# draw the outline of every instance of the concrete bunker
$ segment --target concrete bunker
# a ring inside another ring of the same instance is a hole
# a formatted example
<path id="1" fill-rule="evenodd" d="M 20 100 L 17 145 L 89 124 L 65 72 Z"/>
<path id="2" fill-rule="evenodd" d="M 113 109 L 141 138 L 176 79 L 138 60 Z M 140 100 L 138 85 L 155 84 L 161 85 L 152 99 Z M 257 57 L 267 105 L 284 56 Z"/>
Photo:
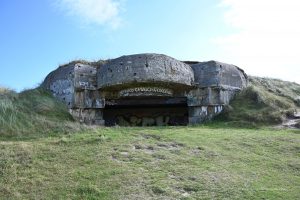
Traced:
<path id="1" fill-rule="evenodd" d="M 241 69 L 235 66 L 214 61 L 204 62 L 182 62 L 168 56 L 160 54 L 138 54 L 125 56 L 110 60 L 92 63 L 79 61 L 75 61 L 60 67 L 48 75 L 41 86 L 49 90 L 59 99 L 66 103 L 75 119 L 88 124 L 104 125 L 109 126 L 117 125 L 126 126 L 179 125 L 196 124 L 212 118 L 223 110 L 224 105 L 228 104 L 235 94 L 247 85 L 247 76 Z"/>

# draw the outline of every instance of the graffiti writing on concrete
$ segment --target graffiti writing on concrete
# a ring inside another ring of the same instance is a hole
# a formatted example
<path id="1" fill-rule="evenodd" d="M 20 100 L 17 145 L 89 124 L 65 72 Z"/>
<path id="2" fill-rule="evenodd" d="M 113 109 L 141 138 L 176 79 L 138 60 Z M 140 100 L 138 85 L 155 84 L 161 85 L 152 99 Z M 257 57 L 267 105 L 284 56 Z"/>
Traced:
<path id="1" fill-rule="evenodd" d="M 119 96 L 133 96 L 150 95 L 167 96 L 171 96 L 173 94 L 172 90 L 164 88 L 154 87 L 138 87 L 134 88 L 131 88 L 123 90 L 122 89 L 119 93 Z"/>
<path id="2" fill-rule="evenodd" d="M 88 87 L 89 86 L 89 82 L 87 82 L 79 81 L 79 85 L 83 87 Z"/>

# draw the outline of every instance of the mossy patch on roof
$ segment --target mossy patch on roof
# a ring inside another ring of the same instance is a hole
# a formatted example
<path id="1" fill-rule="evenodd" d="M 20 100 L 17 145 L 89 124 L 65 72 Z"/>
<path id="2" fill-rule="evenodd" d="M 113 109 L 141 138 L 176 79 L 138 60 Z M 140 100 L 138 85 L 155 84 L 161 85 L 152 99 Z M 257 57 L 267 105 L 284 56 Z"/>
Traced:
<path id="1" fill-rule="evenodd" d="M 98 68 L 108 62 L 108 60 L 103 60 L 93 61 L 89 61 L 81 59 L 77 59 L 79 60 L 74 60 L 69 62 L 65 64 L 60 65 L 59 67 L 63 67 L 71 65 L 74 65 L 79 63 L 80 64 L 90 65 L 95 67 Z"/>

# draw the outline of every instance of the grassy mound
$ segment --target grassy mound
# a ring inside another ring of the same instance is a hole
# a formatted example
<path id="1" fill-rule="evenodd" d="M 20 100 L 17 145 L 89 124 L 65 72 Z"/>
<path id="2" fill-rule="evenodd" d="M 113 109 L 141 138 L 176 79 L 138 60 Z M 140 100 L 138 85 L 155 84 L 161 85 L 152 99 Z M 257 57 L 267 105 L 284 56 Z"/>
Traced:
<path id="1" fill-rule="evenodd" d="M 250 124 L 255 125 L 276 124 L 280 123 L 287 117 L 293 114 L 296 110 L 300 108 L 300 85 L 295 83 L 283 81 L 276 79 L 253 77 L 249 77 L 249 86 L 235 97 L 231 104 L 225 108 L 225 112 L 218 117 L 221 121 L 225 121 L 241 125 Z"/>
<path id="2" fill-rule="evenodd" d="M 187 127 L 119 127 L 117 128 L 99 128 L 94 131 L 77 134 L 71 134 L 27 140 L 10 140 L 0 141 L 0 199 L 100 199 L 104 200 L 121 199 L 189 200 L 202 199 L 283 199 L 287 200 L 300 199 L 299 187 L 300 179 L 300 159 L 299 154 L 300 130 L 247 129 L 229 128 Z"/>
<path id="3" fill-rule="evenodd" d="M 77 130 L 81 127 L 74 122 L 72 117 L 69 113 L 65 105 L 54 98 L 50 93 L 39 88 L 37 89 L 27 90 L 20 93 L 17 93 L 11 90 L 4 88 L 0 88 L 0 135 L 10 136 L 35 134 L 39 133 L 43 134 L 48 133 L 57 133 L 55 132 L 63 133 L 71 131 Z"/>

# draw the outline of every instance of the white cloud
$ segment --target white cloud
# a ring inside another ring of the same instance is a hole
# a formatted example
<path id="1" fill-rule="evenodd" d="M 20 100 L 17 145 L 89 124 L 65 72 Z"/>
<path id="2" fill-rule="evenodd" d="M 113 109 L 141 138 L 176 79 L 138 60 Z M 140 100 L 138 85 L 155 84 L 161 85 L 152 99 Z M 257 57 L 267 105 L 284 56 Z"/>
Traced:
<path id="1" fill-rule="evenodd" d="M 120 25 L 122 20 L 121 19 L 119 15 L 120 13 L 121 5 L 121 1 L 119 0 L 58 0 L 58 6 L 65 12 L 71 16 L 74 16 L 78 18 L 83 22 L 86 24 L 109 25 L 113 28 L 118 28 Z"/>
<path id="2" fill-rule="evenodd" d="M 252 75 L 275 77 L 300 83 L 300 7 L 300 0 L 222 0 L 220 4 L 225 10 L 224 18 L 226 23 L 235 30 L 235 33 L 215 38 L 214 41 L 221 50 L 220 58 L 232 63 L 236 64 L 245 69 L 245 71 Z"/>

